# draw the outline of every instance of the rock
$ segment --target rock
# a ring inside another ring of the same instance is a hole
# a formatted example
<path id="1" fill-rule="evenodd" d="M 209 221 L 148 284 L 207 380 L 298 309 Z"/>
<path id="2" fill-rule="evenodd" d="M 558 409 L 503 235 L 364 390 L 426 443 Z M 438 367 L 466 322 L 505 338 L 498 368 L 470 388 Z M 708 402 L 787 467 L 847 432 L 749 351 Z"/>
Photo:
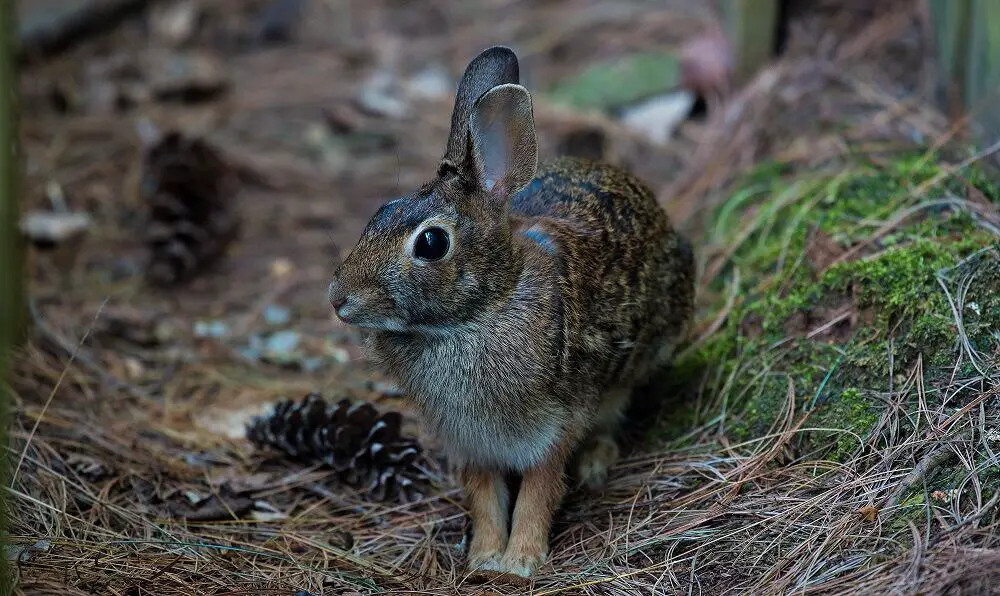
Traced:
<path id="1" fill-rule="evenodd" d="M 673 93 L 655 98 L 627 109 L 622 113 L 621 120 L 627 127 L 644 136 L 651 142 L 662 145 L 667 143 L 677 126 L 687 118 L 694 106 L 696 99 L 695 94 L 687 90 L 681 90 Z"/>
<path id="2" fill-rule="evenodd" d="M 271 325 L 283 325 L 288 323 L 291 319 L 291 313 L 287 308 L 272 304 L 267 306 L 264 310 L 263 315 L 266 322 Z"/>
<path id="3" fill-rule="evenodd" d="M 88 231 L 92 224 L 91 218 L 86 213 L 70 212 L 42 212 L 38 211 L 26 214 L 21 220 L 20 227 L 23 234 L 34 244 L 41 247 L 51 247 L 81 236 Z"/>
<path id="4" fill-rule="evenodd" d="M 290 330 L 284 330 L 273 334 L 264 341 L 264 344 L 262 356 L 269 361 L 278 364 L 285 364 L 299 361 L 296 351 L 300 340 L 300 333 Z"/>

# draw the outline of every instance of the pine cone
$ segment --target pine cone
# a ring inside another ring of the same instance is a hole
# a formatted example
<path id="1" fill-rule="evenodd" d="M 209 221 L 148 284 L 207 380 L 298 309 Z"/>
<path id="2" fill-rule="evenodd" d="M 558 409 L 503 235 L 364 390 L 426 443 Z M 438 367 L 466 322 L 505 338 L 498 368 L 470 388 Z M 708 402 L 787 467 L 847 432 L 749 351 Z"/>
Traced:
<path id="1" fill-rule="evenodd" d="M 278 403 L 268 415 L 256 417 L 247 425 L 246 437 L 257 446 L 277 448 L 295 459 L 322 461 L 337 471 L 345 483 L 365 489 L 374 499 L 381 501 L 391 497 L 397 500 L 410 501 L 421 498 L 420 489 L 429 482 L 424 468 L 423 449 L 416 440 L 400 437 L 402 416 L 397 412 L 380 413 L 372 404 L 344 399 L 335 405 L 326 403 L 317 393 L 311 393 L 299 402 L 287 400 Z"/>
<path id="2" fill-rule="evenodd" d="M 162 286 L 186 282 L 221 257 L 228 245 L 239 233 L 239 218 L 235 207 L 236 175 L 216 149 L 203 140 L 187 138 L 173 131 L 162 138 L 145 155 L 142 192 L 148 211 L 147 246 L 150 253 L 146 274 L 151 283 Z"/>

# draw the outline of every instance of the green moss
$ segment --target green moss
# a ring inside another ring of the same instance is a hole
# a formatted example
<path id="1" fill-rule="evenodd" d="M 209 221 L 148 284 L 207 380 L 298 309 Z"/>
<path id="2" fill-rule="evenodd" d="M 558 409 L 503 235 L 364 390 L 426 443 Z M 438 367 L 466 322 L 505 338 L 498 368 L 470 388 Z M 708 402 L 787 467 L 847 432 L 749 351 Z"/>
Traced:
<path id="1" fill-rule="evenodd" d="M 913 153 L 896 156 L 886 167 L 850 163 L 837 172 L 788 178 L 784 170 L 772 163 L 747 176 L 747 183 L 717 210 L 705 243 L 730 247 L 739 238 L 720 273 L 708 287 L 717 294 L 716 309 L 721 305 L 732 273 L 738 267 L 742 281 L 738 300 L 723 327 L 700 348 L 695 358 L 707 365 L 708 392 L 717 398 L 699 417 L 702 424 L 717 418 L 723 431 L 738 443 L 770 433 L 788 406 L 790 387 L 797 412 L 812 411 L 809 427 L 827 429 L 808 432 L 799 445 L 806 450 L 826 450 L 829 456 L 840 461 L 853 453 L 881 416 L 881 403 L 869 396 L 887 389 L 893 376 L 907 372 L 920 356 L 931 381 L 955 361 L 958 347 L 955 317 L 941 281 L 950 289 L 947 273 L 972 254 L 997 240 L 968 214 L 931 200 L 947 193 L 964 196 L 970 185 L 994 201 L 1000 197 L 997 187 L 978 171 L 964 172 L 964 179 L 946 174 L 932 154 Z M 977 291 L 968 293 L 979 300 L 964 317 L 965 329 L 976 349 L 995 351 L 1000 342 L 1000 298 L 988 287 L 1000 287 L 1000 268 L 995 266 L 976 278 Z M 819 230 L 846 250 L 851 246 L 863 249 L 856 257 L 819 271 L 809 255 L 811 239 Z M 882 228 L 889 221 L 896 222 L 887 235 Z"/>
<path id="2" fill-rule="evenodd" d="M 810 426 L 830 430 L 817 431 L 810 439 L 815 446 L 821 447 L 832 441 L 834 446 L 830 456 L 833 460 L 841 461 L 845 460 L 861 447 L 865 434 L 869 432 L 878 421 L 880 413 L 878 408 L 857 388 L 844 389 L 836 398 L 831 399 L 828 407 L 820 409 L 818 415 L 811 421 Z"/>

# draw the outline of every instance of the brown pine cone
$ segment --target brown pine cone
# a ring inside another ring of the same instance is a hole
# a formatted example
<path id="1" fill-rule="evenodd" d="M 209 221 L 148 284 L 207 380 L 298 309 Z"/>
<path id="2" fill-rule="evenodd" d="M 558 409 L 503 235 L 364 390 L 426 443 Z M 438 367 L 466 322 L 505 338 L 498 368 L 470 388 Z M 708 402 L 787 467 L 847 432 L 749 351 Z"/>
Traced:
<path id="1" fill-rule="evenodd" d="M 187 282 L 221 257 L 230 243 L 239 233 L 239 215 L 236 209 L 235 198 L 238 186 L 235 173 L 215 148 L 205 141 L 185 137 L 179 133 L 173 132 L 166 135 L 146 152 L 141 192 L 147 208 L 146 242 L 149 252 L 146 274 L 148 280 L 155 285 L 165 286 Z"/>
<path id="2" fill-rule="evenodd" d="M 246 437 L 257 446 L 275 448 L 296 459 L 307 461 L 321 461 L 333 468 L 347 484 L 361 488 L 380 501 L 390 498 L 406 501 L 420 499 L 420 489 L 429 484 L 422 449 L 418 441 L 400 436 L 401 416 L 398 412 L 381 413 L 370 403 L 345 399 L 336 404 L 328 404 L 317 393 L 311 393 L 298 402 L 287 400 L 278 403 L 270 414 L 254 418 L 247 427 Z"/>

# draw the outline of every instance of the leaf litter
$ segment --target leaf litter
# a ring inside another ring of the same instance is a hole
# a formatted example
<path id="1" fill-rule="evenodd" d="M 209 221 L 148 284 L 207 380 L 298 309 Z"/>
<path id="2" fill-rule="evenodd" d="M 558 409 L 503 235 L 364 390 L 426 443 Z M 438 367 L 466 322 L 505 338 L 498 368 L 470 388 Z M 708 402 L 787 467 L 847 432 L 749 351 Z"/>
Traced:
<path id="1" fill-rule="evenodd" d="M 407 38 L 397 72 L 418 73 L 432 62 L 453 73 L 494 34 L 521 44 L 541 89 L 550 89 L 597 62 L 671 49 L 679 55 L 685 41 L 709 29 L 703 3 L 672 1 L 652 12 L 613 10 L 582 0 L 539 7 L 490 3 L 472 11 L 445 6 L 443 19 L 429 8 L 353 4 L 347 13 L 332 10 L 337 3 L 306 2 L 310 15 L 261 44 L 233 42 L 260 38 L 260 17 L 282 2 L 202 0 L 196 30 L 166 34 L 170 40 L 190 36 L 160 68 L 200 53 L 224 64 L 224 83 L 200 75 L 153 90 L 168 72 L 136 72 L 127 50 L 148 43 L 142 22 L 129 20 L 110 35 L 111 45 L 86 42 L 58 60 L 34 66 L 23 76 L 26 209 L 49 209 L 46 190 L 54 179 L 66 188 L 70 209 L 91 215 L 94 227 L 69 270 L 32 269 L 37 323 L 15 366 L 16 413 L 11 454 L 25 459 L 10 488 L 12 551 L 17 558 L 21 593 L 427 593 L 524 593 L 505 585 L 469 585 L 463 565 L 467 524 L 455 478 L 448 469 L 435 470 L 423 498 L 401 505 L 374 501 L 322 465 L 265 457 L 242 436 L 246 423 L 278 402 L 317 391 L 404 412 L 404 431 L 438 454 L 393 389 L 359 363 L 356 339 L 332 321 L 321 297 L 331 268 L 380 202 L 424 181 L 439 157 L 435 142 L 446 134 L 450 106 L 428 74 L 425 92 L 406 94 L 406 85 L 377 84 L 379 34 Z M 902 411 L 887 407 L 869 450 L 843 463 L 795 453 L 793 439 L 808 423 L 791 387 L 783 417 L 764 438 L 740 446 L 728 443 L 711 427 L 686 428 L 686 442 L 633 445 L 601 495 L 571 494 L 556 520 L 550 559 L 530 588 L 535 594 L 721 593 L 974 593 L 997 581 L 1000 541 L 995 497 L 974 490 L 934 496 L 927 517 L 902 517 L 921 505 L 919 488 L 896 494 L 913 469 L 940 461 L 938 439 L 900 432 Z M 540 92 L 536 107 L 542 150 L 551 151 L 570 134 L 582 150 L 630 167 L 656 187 L 666 208 L 691 237 L 700 238 L 705 218 L 740 172 L 773 156 L 803 170 L 842 157 L 851 145 L 943 136 L 948 127 L 935 111 L 919 105 L 902 111 L 895 95 L 877 85 L 887 74 L 905 89 L 918 69 L 899 64 L 900 48 L 911 47 L 914 33 L 897 15 L 912 8 L 905 1 L 878 8 L 857 1 L 838 14 L 824 4 L 796 21 L 789 52 L 701 122 L 681 121 L 668 144 L 658 146 L 607 114 L 586 114 L 550 104 Z M 124 210 L 141 210 L 142 146 L 130 118 L 142 114 L 165 130 L 198 131 L 240 165 L 245 234 L 213 271 L 172 292 L 152 292 L 139 272 L 113 276 L 88 274 L 127 267 L 143 253 L 142 230 L 122 225 Z M 365 151 L 349 162 L 314 160 L 302 139 L 312 123 L 328 127 L 324 113 L 352 114 L 335 135 L 376 135 L 394 140 L 391 151 Z M 962 405 L 924 412 L 948 424 L 947 456 L 975 469 L 983 452 L 974 440 L 993 392 Z M 321 374 L 241 357 L 239 346 L 285 332 L 297 333 L 309 356 L 331 355 Z M 827 333 L 858 316 L 845 301 L 795 327 L 797 334 Z M 852 257 L 820 236 L 804 257 L 816 271 Z M 703 265 L 731 253 L 740 237 L 698 247 Z M 105 106 L 72 100 L 100 86 L 102 78 L 116 89 Z M 372 88 L 401 100 L 355 114 L 359 97 L 378 97 Z M 705 306 L 728 271 L 722 266 L 701 280 Z M 126 380 L 127 359 L 138 357 L 151 380 Z M 986 224 L 995 213 L 988 198 L 970 196 Z M 92 70 L 111 52 L 121 69 Z M 831 134 L 823 118 L 855 124 Z M 330 38 L 345 22 L 361 33 Z M 394 118 L 401 104 L 420 118 Z M 897 389 L 921 398 L 919 383 Z M 724 320 L 725 311 L 707 313 L 707 321 Z M 700 404 L 698 387 L 682 394 Z M 210 93 L 183 92 L 190 83 Z M 893 527 L 905 518 L 915 531 Z M 268 305 L 288 309 L 288 320 Z"/>

